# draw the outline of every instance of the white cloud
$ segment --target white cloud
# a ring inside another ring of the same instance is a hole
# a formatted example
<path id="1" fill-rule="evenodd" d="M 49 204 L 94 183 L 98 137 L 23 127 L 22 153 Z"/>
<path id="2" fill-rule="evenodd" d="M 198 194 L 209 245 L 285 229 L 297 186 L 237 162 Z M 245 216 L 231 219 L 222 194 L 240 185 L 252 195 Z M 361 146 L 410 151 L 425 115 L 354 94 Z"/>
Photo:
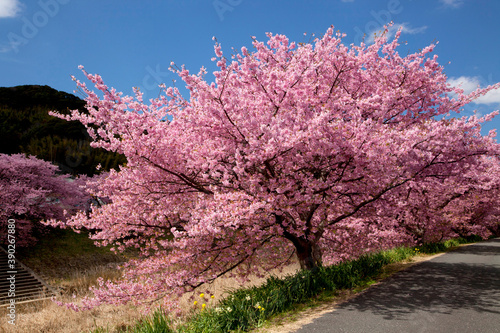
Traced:
<path id="1" fill-rule="evenodd" d="M 396 32 L 401 28 L 402 34 L 417 34 L 425 32 L 427 28 L 427 26 L 415 27 L 416 28 L 411 27 L 409 23 L 405 23 L 397 24 L 399 23 L 394 23 L 388 30 L 387 37 L 389 40 L 395 36 Z M 368 34 L 366 42 L 369 44 L 374 42 L 375 33 L 378 37 L 382 32 L 382 27 L 380 30 L 376 30 L 372 31 Z"/>
<path id="2" fill-rule="evenodd" d="M 445 5 L 445 6 L 457 8 L 459 7 L 463 4 L 463 0 L 441 0 L 439 1 Z"/>
<path id="3" fill-rule="evenodd" d="M 456 78 L 449 78 L 448 81 L 449 84 L 454 87 L 459 87 L 464 90 L 464 94 L 468 94 L 472 92 L 481 87 L 481 81 L 479 77 L 472 77 L 463 76 Z M 500 103 L 500 88 L 493 90 L 489 91 L 488 93 L 472 101 L 476 104 L 493 104 Z"/>
<path id="4" fill-rule="evenodd" d="M 4 18 L 15 17 L 21 10 L 21 5 L 19 1 L 17 0 L 0 0 L 0 18 Z"/>
<path id="5" fill-rule="evenodd" d="M 416 34 L 423 33 L 427 28 L 427 26 L 425 26 L 417 27 L 413 28 L 408 25 L 410 24 L 404 23 L 399 26 L 396 28 L 402 27 L 402 33 L 412 34 Z M 397 29 L 396 30 L 397 32 Z"/>
<path id="6" fill-rule="evenodd" d="M 479 97 L 478 99 L 474 100 L 474 103 L 479 104 L 495 104 L 500 103 L 500 88 L 498 89 L 492 90 L 483 96 Z"/>
<path id="7" fill-rule="evenodd" d="M 12 42 L 9 44 L 0 44 L 0 53 L 8 53 L 17 49 L 21 44 L 20 42 Z"/>
<path id="8" fill-rule="evenodd" d="M 0 45 L 0 53 L 7 53 L 11 51 L 12 51 L 12 47 L 4 45 Z"/>
<path id="9" fill-rule="evenodd" d="M 480 87 L 480 81 L 478 77 L 470 77 L 463 76 L 456 78 L 452 77 L 448 79 L 447 83 L 453 87 L 459 87 L 464 90 L 464 94 L 468 94 Z"/>

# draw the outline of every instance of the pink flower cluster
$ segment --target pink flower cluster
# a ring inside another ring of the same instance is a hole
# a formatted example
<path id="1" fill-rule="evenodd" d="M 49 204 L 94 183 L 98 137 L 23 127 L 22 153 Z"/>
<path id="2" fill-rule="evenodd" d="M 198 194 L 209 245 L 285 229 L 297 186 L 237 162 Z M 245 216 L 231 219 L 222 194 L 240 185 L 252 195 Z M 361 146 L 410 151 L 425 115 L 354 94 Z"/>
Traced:
<path id="1" fill-rule="evenodd" d="M 176 88 L 165 88 L 162 96 L 144 103 L 140 91 L 134 96 L 126 96 L 105 85 L 99 75 L 85 74 L 99 92 L 94 92 L 77 79 L 77 84 L 87 95 L 87 113 L 75 111 L 65 119 L 82 121 L 94 139 L 93 146 L 121 153 L 127 157 L 127 165 L 109 174 L 94 190 L 94 195 L 110 198 L 111 203 L 91 212 L 90 216 L 78 214 L 67 224 L 77 228 L 84 227 L 95 231 L 91 237 L 104 245 L 113 243 L 117 252 L 133 246 L 141 250 L 142 258 L 129 263 L 120 282 L 103 282 L 94 289 L 95 297 L 84 301 L 83 308 L 105 303 L 145 303 L 163 299 L 165 305 L 175 309 L 176 296 L 229 273 L 241 276 L 287 265 L 295 256 L 305 270 L 392 246 L 437 240 L 473 233 L 486 236 L 498 227 L 499 171 L 499 148 L 493 132 L 486 136 L 480 135 L 481 124 L 498 113 L 479 118 L 450 118 L 445 115 L 460 111 L 472 98 L 447 84 L 447 78 L 432 52 L 434 44 L 404 58 L 397 51 L 399 32 L 391 42 L 383 35 L 372 45 L 346 46 L 332 28 L 311 44 L 295 44 L 282 35 L 269 34 L 267 44 L 253 40 L 254 53 L 244 49 L 229 58 L 224 57 L 220 45 L 215 44 L 217 71 L 213 73 L 215 82 L 206 82 L 204 69 L 193 75 L 185 67 L 175 70 L 190 91 L 190 99 L 184 99 Z M 498 84 L 472 93 L 476 97 L 500 86 Z"/>
<path id="2" fill-rule="evenodd" d="M 33 230 L 44 231 L 44 226 L 38 222 L 45 219 L 64 220 L 66 215 L 83 203 L 86 196 L 84 190 L 79 187 L 80 182 L 70 179 L 68 175 L 57 175 L 58 167 L 50 163 L 31 156 L 27 157 L 22 154 L 9 155 L 0 153 L 0 200 L 1 204 L 0 215 L 1 241 L 5 241 L 7 233 L 7 219 L 14 219 L 16 226 L 16 245 L 21 247 L 31 245 L 37 241 Z"/>

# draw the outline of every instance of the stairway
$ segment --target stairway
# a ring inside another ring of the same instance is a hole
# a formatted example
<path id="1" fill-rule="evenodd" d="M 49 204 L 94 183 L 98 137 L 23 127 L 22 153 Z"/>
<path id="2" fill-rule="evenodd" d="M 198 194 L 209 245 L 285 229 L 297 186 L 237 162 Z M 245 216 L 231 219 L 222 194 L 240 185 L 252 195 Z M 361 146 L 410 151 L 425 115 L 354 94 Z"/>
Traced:
<path id="1" fill-rule="evenodd" d="M 49 298 L 56 295 L 53 289 L 49 286 L 31 270 L 20 262 L 16 260 L 14 270 L 9 264 L 8 259 L 8 255 L 4 248 L 0 247 L 0 307 L 8 306 L 13 298 L 16 304 L 36 301 Z M 9 297 L 9 291 L 13 291 L 16 296 L 10 295 Z M 14 283 L 10 284 L 12 280 Z"/>

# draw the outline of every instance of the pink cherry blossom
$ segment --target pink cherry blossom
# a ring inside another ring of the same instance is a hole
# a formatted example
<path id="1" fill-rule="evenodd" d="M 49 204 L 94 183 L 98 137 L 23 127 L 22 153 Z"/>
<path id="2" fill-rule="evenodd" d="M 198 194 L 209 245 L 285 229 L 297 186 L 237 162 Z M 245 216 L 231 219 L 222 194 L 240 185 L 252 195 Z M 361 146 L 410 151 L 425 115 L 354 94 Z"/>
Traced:
<path id="1" fill-rule="evenodd" d="M 43 225 L 39 223 L 40 220 L 49 219 L 63 220 L 73 210 L 77 209 L 77 205 L 84 203 L 85 194 L 80 187 L 80 182 L 70 179 L 68 175 L 60 175 L 56 174 L 58 167 L 50 163 L 31 156 L 27 157 L 22 154 L 9 155 L 0 153 L 0 200 L 1 204 L 0 217 L 2 232 L 1 241 L 5 241 L 7 233 L 7 221 L 10 219 L 15 221 L 15 237 L 17 246 L 27 246 L 35 243 L 36 239 L 33 233 L 36 228 L 39 232 L 44 230 Z"/>
<path id="2" fill-rule="evenodd" d="M 104 303 L 145 303 L 163 300 L 165 306 L 176 307 L 176 296 L 226 275 L 246 276 L 286 265 L 296 257 L 304 270 L 388 247 L 442 239 L 463 233 L 478 232 L 485 237 L 494 229 L 498 211 L 498 159 L 500 150 L 493 134 L 481 136 L 481 122 L 495 116 L 453 118 L 445 117 L 451 112 L 457 113 L 474 98 L 500 86 L 496 84 L 467 96 L 447 84 L 447 78 L 433 53 L 434 45 L 403 57 L 397 52 L 399 34 L 390 42 L 384 34 L 371 45 L 343 45 L 341 35 L 331 28 L 311 44 L 294 44 L 282 35 L 268 34 L 267 44 L 254 39 L 252 53 L 245 49 L 230 60 L 223 56 L 221 45 L 215 44 L 217 70 L 212 83 L 205 80 L 205 69 L 194 75 L 184 67 L 174 70 L 185 83 L 190 93 L 189 100 L 182 97 L 177 88 L 166 88 L 162 96 L 143 104 L 139 91 L 135 96 L 126 96 L 105 85 L 99 75 L 84 73 L 97 89 L 97 94 L 77 79 L 77 84 L 87 95 L 87 113 L 75 112 L 62 118 L 81 121 L 94 139 L 93 146 L 125 154 L 127 165 L 111 173 L 92 191 L 97 196 L 110 198 L 111 203 L 73 217 L 67 224 L 73 227 L 93 230 L 92 238 L 103 245 L 113 244 L 119 252 L 131 246 L 140 249 L 142 256 L 126 265 L 122 281 L 103 281 L 94 289 L 95 297 L 87 299 L 79 306 L 89 308 Z"/>

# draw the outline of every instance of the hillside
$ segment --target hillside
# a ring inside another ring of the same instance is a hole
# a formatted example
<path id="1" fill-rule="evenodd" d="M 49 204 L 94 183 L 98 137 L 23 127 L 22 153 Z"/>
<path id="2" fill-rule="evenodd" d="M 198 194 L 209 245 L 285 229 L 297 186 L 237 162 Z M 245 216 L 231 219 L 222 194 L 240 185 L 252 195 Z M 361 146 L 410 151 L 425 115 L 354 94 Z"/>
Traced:
<path id="1" fill-rule="evenodd" d="M 71 94 L 56 90 L 48 86 L 25 85 L 13 87 L 0 87 L 0 152 L 9 154 L 22 153 L 35 156 L 58 165 L 64 173 L 93 175 L 96 171 L 96 166 L 100 163 L 105 171 L 125 163 L 125 158 L 121 155 L 90 147 L 90 138 L 82 124 L 76 122 L 68 122 L 49 115 L 48 111 L 58 111 L 65 114 L 70 110 L 77 109 L 84 110 L 85 101 Z"/>

